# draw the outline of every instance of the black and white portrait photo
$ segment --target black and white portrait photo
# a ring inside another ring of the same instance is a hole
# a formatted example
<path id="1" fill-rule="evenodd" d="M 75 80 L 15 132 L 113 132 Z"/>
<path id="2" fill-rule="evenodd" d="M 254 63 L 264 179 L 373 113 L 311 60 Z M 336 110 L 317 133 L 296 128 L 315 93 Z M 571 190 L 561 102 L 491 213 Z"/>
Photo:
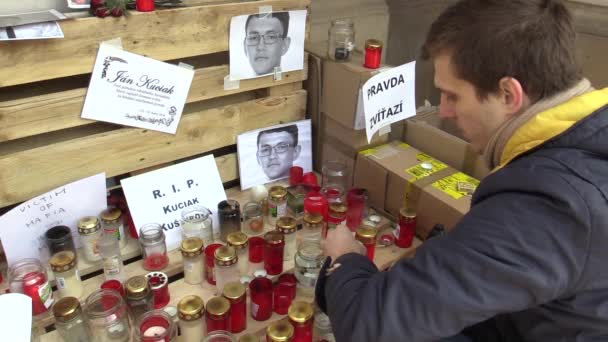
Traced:
<path id="1" fill-rule="evenodd" d="M 273 74 L 277 67 L 283 72 L 303 69 L 305 30 L 307 10 L 297 10 L 286 12 L 275 12 L 237 16 L 232 18 L 230 29 L 230 79 L 235 80 L 248 79 Z"/>
<path id="2" fill-rule="evenodd" d="M 312 156 L 311 123 L 310 119 L 296 122 L 269 127 L 244 133 L 237 137 L 237 143 L 241 188 L 244 190 L 256 185 L 289 177 L 289 171 L 292 166 L 301 166 L 305 172 L 312 171 Z"/>

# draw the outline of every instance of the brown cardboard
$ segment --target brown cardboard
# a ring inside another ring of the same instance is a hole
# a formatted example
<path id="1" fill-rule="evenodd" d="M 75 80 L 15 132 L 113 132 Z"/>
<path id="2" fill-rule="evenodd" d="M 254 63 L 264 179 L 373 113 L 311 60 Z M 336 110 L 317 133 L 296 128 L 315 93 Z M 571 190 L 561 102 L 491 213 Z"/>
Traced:
<path id="1" fill-rule="evenodd" d="M 306 117 L 311 119 L 313 148 L 313 165 L 315 165 L 315 169 L 320 170 L 320 161 L 318 157 L 321 155 L 321 147 L 322 135 L 319 133 L 322 132 L 320 119 L 321 115 L 320 109 L 322 78 L 322 59 L 313 54 L 309 54 L 308 63 L 308 78 L 305 82 L 305 88 L 307 91 L 307 110 Z"/>
<path id="2" fill-rule="evenodd" d="M 323 143 L 331 144 L 338 150 L 354 159 L 359 151 L 372 147 L 388 143 L 389 139 L 389 134 L 380 135 L 376 134 L 368 144 L 365 130 L 354 130 L 344 126 L 324 113 L 321 113 L 321 132 L 319 135 Z M 324 161 L 328 159 L 323 156 Z"/>
<path id="3" fill-rule="evenodd" d="M 347 180 L 347 184 L 346 184 L 348 188 L 352 187 L 354 174 L 355 162 L 356 154 L 346 154 L 335 148 L 335 144 L 323 143 L 321 150 L 323 161 L 331 160 L 335 160 L 343 162 L 346 166 Z"/>

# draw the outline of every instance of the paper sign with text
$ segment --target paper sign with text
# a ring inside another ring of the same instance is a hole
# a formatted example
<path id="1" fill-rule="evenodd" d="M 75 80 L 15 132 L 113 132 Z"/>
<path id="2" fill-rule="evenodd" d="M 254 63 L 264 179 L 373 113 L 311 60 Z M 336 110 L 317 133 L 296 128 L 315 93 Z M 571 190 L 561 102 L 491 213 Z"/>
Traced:
<path id="1" fill-rule="evenodd" d="M 217 204 L 226 199 L 226 195 L 213 154 L 206 156 L 132 177 L 121 180 L 132 218 L 137 229 L 148 223 L 157 223 L 163 226 L 166 237 L 166 242 L 169 250 L 178 248 L 181 242 L 181 213 L 183 209 L 196 205 L 208 208 L 213 214 L 213 222 L 214 236 L 219 236 L 219 227 L 217 215 Z"/>
<path id="2" fill-rule="evenodd" d="M 90 119 L 137 127 L 175 134 L 194 74 L 193 70 L 173 65 L 125 51 L 108 44 L 101 44 L 93 70 L 82 113 L 82 118 Z"/>
<path id="3" fill-rule="evenodd" d="M 415 115 L 416 114 L 415 99 L 415 61 L 391 69 L 380 73 L 369 79 L 362 87 L 362 95 L 365 114 L 365 126 L 368 143 L 371 142 L 373 135 L 383 127 Z"/>
<path id="4" fill-rule="evenodd" d="M 49 258 L 48 251 L 44 238 L 44 233 L 53 226 L 62 225 L 68 226 L 71 230 L 76 247 L 81 246 L 77 229 L 78 220 L 85 216 L 98 216 L 107 206 L 105 173 L 101 173 L 60 187 L 25 202 L 0 217 L 0 239 L 4 248 L 9 265 L 23 258 L 40 258 L 44 264 Z"/>

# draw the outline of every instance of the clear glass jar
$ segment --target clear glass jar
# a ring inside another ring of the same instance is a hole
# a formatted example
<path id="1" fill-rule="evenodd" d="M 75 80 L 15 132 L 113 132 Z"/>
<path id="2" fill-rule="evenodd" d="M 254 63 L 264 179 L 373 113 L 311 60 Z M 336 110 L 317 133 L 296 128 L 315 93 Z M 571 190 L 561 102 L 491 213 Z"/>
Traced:
<path id="1" fill-rule="evenodd" d="M 209 333 L 202 342 L 237 342 L 236 338 L 232 334 L 227 331 L 218 330 Z"/>
<path id="2" fill-rule="evenodd" d="M 57 291 L 59 298 L 70 297 L 80 298 L 83 294 L 83 287 L 76 265 L 76 255 L 71 251 L 63 251 L 55 254 L 50 259 L 49 263 L 56 279 Z"/>
<path id="3" fill-rule="evenodd" d="M 124 225 L 122 211 L 118 208 L 110 207 L 105 210 L 100 215 L 104 232 L 111 234 L 114 234 L 116 238 L 119 242 L 120 249 L 124 249 L 127 245 L 127 239 L 126 235 L 124 231 Z"/>
<path id="4" fill-rule="evenodd" d="M 55 320 L 55 327 L 64 342 L 89 342 L 90 339 L 82 310 L 78 299 L 74 297 L 65 297 L 56 302 L 52 309 Z"/>
<path id="5" fill-rule="evenodd" d="M 256 236 L 260 235 L 264 233 L 264 218 L 262 205 L 256 202 L 247 202 L 243 208 L 243 218 L 242 231 L 246 234 L 250 236 Z"/>
<path id="6" fill-rule="evenodd" d="M 129 314 L 125 303 L 122 297 L 117 291 L 105 289 L 101 289 L 90 294 L 85 301 L 85 312 L 86 320 L 91 338 L 91 342 L 126 342 L 130 341 L 131 334 Z"/>
<path id="7" fill-rule="evenodd" d="M 308 241 L 302 243 L 295 257 L 295 273 L 300 291 L 308 295 L 312 295 L 314 291 L 319 274 L 325 258 L 321 246 L 319 242 L 312 242 Z"/>
<path id="8" fill-rule="evenodd" d="M 149 283 L 147 277 L 143 275 L 135 276 L 128 279 L 125 284 L 127 304 L 134 320 L 136 320 L 145 313 L 154 309 L 154 297 Z"/>
<path id="9" fill-rule="evenodd" d="M 338 19 L 336 20 L 332 20 L 328 35 L 328 56 L 332 61 L 345 62 L 351 60 L 351 54 L 355 46 L 355 33 L 353 21 L 346 19 Z"/>
<path id="10" fill-rule="evenodd" d="M 243 331 L 247 328 L 247 315 L 246 304 L 247 300 L 246 295 L 246 287 L 239 282 L 230 282 L 225 285 L 222 295 L 230 301 L 230 311 L 229 320 L 230 318 L 229 331 L 232 333 L 239 333 Z"/>
<path id="11" fill-rule="evenodd" d="M 229 246 L 222 246 L 215 250 L 214 256 L 215 262 L 215 269 L 214 267 L 216 284 L 217 294 L 221 295 L 224 289 L 225 284 L 234 281 L 239 281 L 240 277 L 237 262 L 238 264 L 238 259 L 235 248 Z"/>
<path id="12" fill-rule="evenodd" d="M 184 280 L 187 284 L 191 284 L 193 285 L 202 283 L 204 277 L 203 248 L 203 240 L 199 237 L 190 237 L 183 240 L 180 247 L 183 262 L 184 276 Z"/>
<path id="13" fill-rule="evenodd" d="M 11 265 L 8 270 L 9 288 L 11 293 L 20 293 L 32 298 L 32 314 L 35 316 L 44 313 L 50 308 L 54 301 L 52 288 L 48 281 L 46 270 L 42 264 L 38 259 L 29 258 L 20 260 Z"/>
<path id="14" fill-rule="evenodd" d="M 294 328 L 294 342 L 313 342 L 314 311 L 313 306 L 309 303 L 301 301 L 297 301 L 292 303 L 288 310 L 288 318 L 291 324 Z"/>
<path id="15" fill-rule="evenodd" d="M 347 198 L 347 203 L 348 207 L 346 221 L 347 226 L 352 230 L 350 231 L 355 231 L 361 224 L 362 220 L 367 216 L 368 198 L 368 192 L 366 189 L 358 188 L 353 188 L 348 191 Z"/>
<path id="16" fill-rule="evenodd" d="M 56 253 L 67 250 L 73 252 L 76 256 L 76 250 L 72 236 L 72 233 L 69 227 L 65 226 L 56 226 L 49 229 L 45 232 L 45 238 L 48 249 L 51 256 Z"/>
<path id="17" fill-rule="evenodd" d="M 294 333 L 294 329 L 292 325 L 286 320 L 279 320 L 281 321 L 276 321 L 272 323 L 267 327 L 266 332 L 266 342 L 284 342 L 289 341 L 289 342 L 293 341 Z"/>
<path id="18" fill-rule="evenodd" d="M 315 242 L 320 244 L 322 239 L 322 235 L 324 223 L 322 214 L 314 212 L 312 213 L 306 213 L 304 216 L 304 221 L 303 226 L 301 230 L 297 232 L 298 236 L 298 246 L 305 242 Z"/>
<path id="19" fill-rule="evenodd" d="M 218 216 L 220 232 L 220 240 L 226 243 L 228 234 L 235 232 L 240 231 L 241 225 L 241 220 L 240 205 L 238 201 L 232 200 L 221 201 L 218 205 Z"/>
<path id="20" fill-rule="evenodd" d="M 237 262 L 239 274 L 241 276 L 247 275 L 249 271 L 249 250 L 248 237 L 245 233 L 241 232 L 233 232 L 228 235 L 227 239 L 228 245 L 233 247 L 236 250 L 238 262 Z"/>
<path id="21" fill-rule="evenodd" d="M 210 210 L 203 206 L 191 206 L 181 211 L 182 223 L 182 238 L 186 239 L 190 237 L 199 237 L 205 246 L 209 245 L 213 243 L 213 229 L 212 214 Z"/>
<path id="22" fill-rule="evenodd" d="M 102 234 L 102 236 L 98 243 L 99 248 L 102 258 L 103 268 L 106 280 L 114 279 L 122 282 L 124 279 L 124 267 L 118 241 L 114 235 Z"/>
<path id="23" fill-rule="evenodd" d="M 329 160 L 324 163 L 322 167 L 322 192 L 326 197 L 329 202 L 339 201 L 342 197 L 347 186 L 347 170 L 346 165 L 344 162 L 336 160 Z"/>
<path id="24" fill-rule="evenodd" d="M 194 295 L 189 295 L 182 298 L 177 305 L 178 311 L 180 331 L 180 335 L 183 341 L 201 341 L 204 335 L 204 329 L 203 319 L 205 312 L 204 302 L 201 297 Z"/>
<path id="25" fill-rule="evenodd" d="M 285 188 L 281 186 L 274 186 L 269 189 L 268 204 L 268 211 L 269 209 L 268 218 L 268 222 L 271 226 L 275 226 L 278 218 L 286 215 L 287 205 L 287 192 Z"/>
<path id="26" fill-rule="evenodd" d="M 99 219 L 94 216 L 88 216 L 81 218 L 78 222 L 78 230 L 80 237 L 81 247 L 83 251 L 85 259 L 90 262 L 96 262 L 102 259 L 98 246 L 98 242 L 102 234 L 101 225 Z"/>
<path id="27" fill-rule="evenodd" d="M 213 297 L 207 302 L 206 307 L 206 321 L 207 331 L 209 334 L 214 331 L 229 331 L 230 323 L 230 304 L 229 300 L 223 297 Z"/>
<path id="28" fill-rule="evenodd" d="M 143 264 L 143 268 L 149 271 L 158 271 L 163 269 L 168 265 L 169 261 L 167 254 L 167 250 L 164 232 L 160 224 L 153 223 L 144 225 L 140 228 L 139 239 L 144 260 Z"/>
<path id="29" fill-rule="evenodd" d="M 173 342 L 177 341 L 178 328 L 168 313 L 163 310 L 153 310 L 145 313 L 137 319 L 134 329 L 134 342 Z"/>
<path id="30" fill-rule="evenodd" d="M 279 218 L 276 223 L 277 230 L 283 233 L 285 246 L 284 250 L 283 259 L 285 261 L 291 261 L 294 257 L 297 250 L 296 245 L 296 218 L 288 216 L 284 216 Z"/>
<path id="31" fill-rule="evenodd" d="M 283 272 L 283 261 L 284 249 L 285 245 L 283 232 L 275 231 L 271 231 L 264 235 L 265 242 L 264 253 L 264 267 L 266 271 L 269 275 L 277 275 Z"/>

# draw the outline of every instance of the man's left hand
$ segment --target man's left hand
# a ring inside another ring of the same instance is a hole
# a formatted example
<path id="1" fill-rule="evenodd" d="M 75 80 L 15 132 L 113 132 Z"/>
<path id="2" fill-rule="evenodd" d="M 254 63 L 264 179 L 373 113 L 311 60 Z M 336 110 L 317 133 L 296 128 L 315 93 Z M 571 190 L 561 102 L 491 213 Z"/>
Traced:
<path id="1" fill-rule="evenodd" d="M 325 255 L 331 257 L 332 263 L 336 261 L 341 256 L 350 253 L 356 253 L 366 255 L 366 250 L 362 243 L 361 243 L 355 239 L 351 231 L 346 226 L 340 225 L 336 229 L 330 230 L 327 235 L 324 245 L 324 251 Z"/>

